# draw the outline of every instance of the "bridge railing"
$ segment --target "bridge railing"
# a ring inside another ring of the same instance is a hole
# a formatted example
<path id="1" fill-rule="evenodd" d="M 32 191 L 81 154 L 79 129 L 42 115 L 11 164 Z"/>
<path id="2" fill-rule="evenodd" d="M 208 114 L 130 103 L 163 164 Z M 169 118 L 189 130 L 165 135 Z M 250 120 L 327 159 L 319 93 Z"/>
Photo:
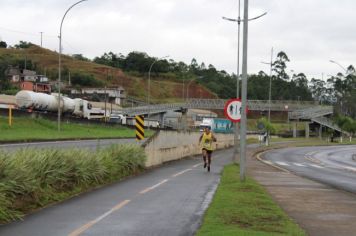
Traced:
<path id="1" fill-rule="evenodd" d="M 119 111 L 123 114 L 128 115 L 133 115 L 150 114 L 154 114 L 163 112 L 179 110 L 186 107 L 184 103 L 173 103 L 171 104 L 161 104 L 145 106 L 142 106 L 130 108 L 125 108 Z"/>
<path id="2" fill-rule="evenodd" d="M 176 111 L 187 108 L 194 109 L 215 109 L 220 110 L 224 109 L 225 103 L 228 101 L 225 99 L 189 99 L 184 103 L 160 104 L 155 105 L 143 106 L 122 109 L 121 112 L 124 114 L 131 115 L 148 114 L 159 113 L 167 111 Z M 288 101 L 272 100 L 270 105 L 268 100 L 248 100 L 248 109 L 252 111 L 268 111 L 270 107 L 271 111 L 292 111 L 300 109 L 308 108 L 316 106 L 318 102 L 302 101 Z"/>
<path id="3" fill-rule="evenodd" d="M 270 106 L 268 100 L 248 100 L 248 109 L 258 111 L 267 111 L 269 108 L 273 111 L 284 111 L 293 110 L 311 107 L 316 106 L 318 103 L 314 101 L 299 101 L 277 100 L 272 100 Z M 227 101 L 226 99 L 189 99 L 186 103 L 188 108 L 207 109 L 224 109 L 224 106 Z"/>
<path id="4" fill-rule="evenodd" d="M 333 107 L 331 106 L 314 106 L 316 107 L 312 107 L 294 111 L 288 113 L 289 117 L 289 119 L 310 119 L 315 117 L 319 117 L 329 115 L 333 113 Z"/>
<path id="5" fill-rule="evenodd" d="M 347 135 L 349 135 L 349 133 L 345 131 L 342 130 L 338 125 L 333 123 L 332 120 L 326 117 L 316 117 L 311 119 L 312 121 L 320 124 L 327 127 L 332 129 L 338 131 Z"/>

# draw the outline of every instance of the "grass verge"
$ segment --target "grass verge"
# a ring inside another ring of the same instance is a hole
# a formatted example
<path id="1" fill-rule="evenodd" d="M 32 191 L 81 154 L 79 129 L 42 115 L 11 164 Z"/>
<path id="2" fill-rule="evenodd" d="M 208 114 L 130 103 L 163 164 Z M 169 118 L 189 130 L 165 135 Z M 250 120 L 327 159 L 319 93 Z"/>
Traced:
<path id="1" fill-rule="evenodd" d="M 6 153 L 0 150 L 0 223 L 4 223 L 19 219 L 25 214 L 34 210 L 56 202 L 61 201 L 77 194 L 105 184 L 111 183 L 125 177 L 139 172 L 144 169 L 145 155 L 143 148 L 135 145 L 113 145 L 113 146 L 95 151 L 83 149 L 62 150 L 60 149 L 24 149 L 14 152 Z"/>
<path id="2" fill-rule="evenodd" d="M 18 117 L 13 119 L 13 124 L 10 128 L 6 117 L 0 117 L 0 141 L 20 141 L 43 140 L 75 139 L 96 138 L 135 138 L 135 130 L 122 126 L 108 126 L 92 124 L 78 124 L 61 122 L 61 132 L 57 132 L 57 124 L 56 122 L 44 119 L 37 119 Z M 152 135 L 153 131 L 145 131 L 145 137 Z"/>
<path id="3" fill-rule="evenodd" d="M 196 235 L 201 236 L 211 235 L 217 236 L 221 235 L 225 236 L 250 235 L 248 236 L 283 235 L 306 235 L 304 231 L 287 216 L 283 211 L 271 198 L 264 189 L 251 178 L 247 178 L 245 184 L 239 181 L 239 166 L 233 164 L 225 167 L 223 173 L 220 184 L 216 192 L 212 202 L 204 216 L 203 223 Z"/>

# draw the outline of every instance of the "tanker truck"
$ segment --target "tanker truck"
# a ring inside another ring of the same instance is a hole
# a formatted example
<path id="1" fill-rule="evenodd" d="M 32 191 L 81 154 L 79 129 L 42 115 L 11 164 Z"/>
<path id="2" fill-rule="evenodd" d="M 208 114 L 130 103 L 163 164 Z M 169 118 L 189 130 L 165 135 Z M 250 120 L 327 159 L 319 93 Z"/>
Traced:
<path id="1" fill-rule="evenodd" d="M 51 95 L 43 93 L 37 93 L 32 91 L 22 90 L 16 94 L 16 103 L 19 109 L 29 109 L 37 111 L 58 112 L 58 93 L 52 93 Z M 97 108 L 93 108 L 91 104 L 87 101 L 79 98 L 73 99 L 64 96 L 60 96 L 61 103 L 61 109 L 62 113 L 67 113 L 77 117 L 85 118 L 90 119 L 99 119 L 103 118 L 105 114 L 104 110 Z"/>

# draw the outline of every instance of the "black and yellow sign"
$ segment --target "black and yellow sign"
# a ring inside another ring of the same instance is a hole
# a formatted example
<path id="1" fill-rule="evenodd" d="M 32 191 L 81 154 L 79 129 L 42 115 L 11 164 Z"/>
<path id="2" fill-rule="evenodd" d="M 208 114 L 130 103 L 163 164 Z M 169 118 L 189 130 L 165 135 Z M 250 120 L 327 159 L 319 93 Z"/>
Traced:
<path id="1" fill-rule="evenodd" d="M 144 138 L 144 116 L 142 115 L 139 115 L 135 116 L 136 125 L 135 123 L 136 131 L 136 140 L 143 140 Z"/>

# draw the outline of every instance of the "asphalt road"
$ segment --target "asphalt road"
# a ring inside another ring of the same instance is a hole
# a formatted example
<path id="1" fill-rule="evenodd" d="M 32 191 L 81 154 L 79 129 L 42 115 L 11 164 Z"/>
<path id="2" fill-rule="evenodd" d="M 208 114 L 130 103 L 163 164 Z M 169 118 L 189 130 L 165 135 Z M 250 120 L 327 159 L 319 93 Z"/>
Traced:
<path id="1" fill-rule="evenodd" d="M 304 177 L 306 177 L 319 182 L 333 186 L 333 187 L 351 192 L 356 194 L 356 160 L 354 160 L 353 155 L 356 154 L 356 145 L 351 146 L 335 146 L 315 147 L 295 148 L 281 149 L 268 152 L 262 156 L 266 163 L 275 165 Z"/>
<path id="2" fill-rule="evenodd" d="M 231 162 L 232 156 L 232 149 L 214 152 L 212 167 L 210 173 L 203 169 L 201 157 L 194 157 L 166 164 L 161 167 L 150 170 L 145 173 L 73 198 L 69 200 L 44 209 L 28 216 L 22 221 L 0 226 L 0 236 L 22 236 L 31 235 L 42 236 L 68 235 L 72 236 L 79 235 L 153 235 L 158 236 L 193 235 L 199 226 L 204 212 L 208 205 L 218 184 L 223 166 Z"/>
<path id="3" fill-rule="evenodd" d="M 11 144 L 2 144 L 0 145 L 0 149 L 10 150 L 14 150 L 22 148 L 82 148 L 95 149 L 99 147 L 104 147 L 109 146 L 113 144 L 126 143 L 140 144 L 143 141 L 137 142 L 135 138 L 129 138 L 127 139 L 106 139 L 90 140 L 60 141 L 38 142 L 21 143 Z"/>

